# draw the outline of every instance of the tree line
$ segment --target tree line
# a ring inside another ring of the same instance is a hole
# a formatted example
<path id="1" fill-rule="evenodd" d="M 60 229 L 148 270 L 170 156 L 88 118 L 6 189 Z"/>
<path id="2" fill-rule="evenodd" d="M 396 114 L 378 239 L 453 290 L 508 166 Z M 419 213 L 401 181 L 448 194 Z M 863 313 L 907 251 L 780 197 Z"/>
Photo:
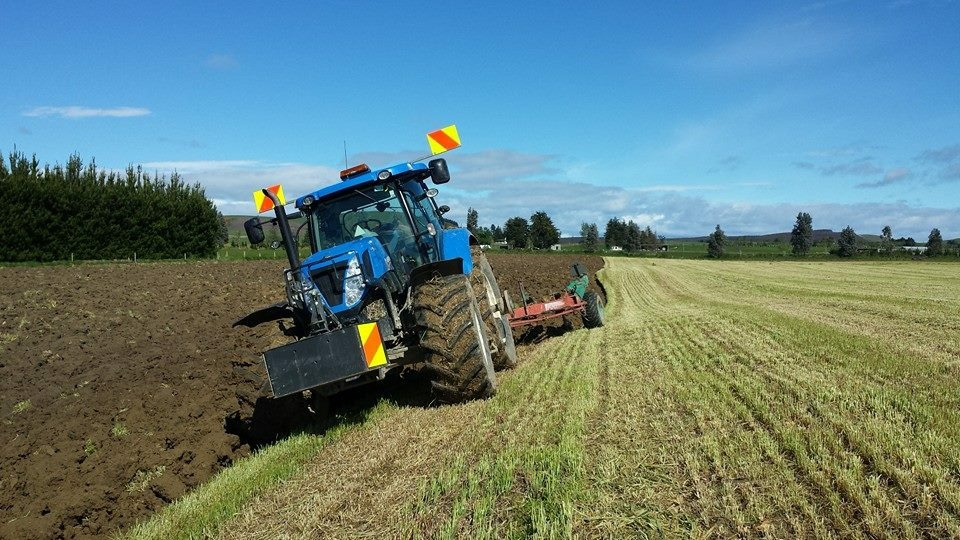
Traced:
<path id="1" fill-rule="evenodd" d="M 495 224 L 485 227 L 479 225 L 479 214 L 477 210 L 470 207 L 467 214 L 467 228 L 471 231 L 481 244 L 491 244 L 504 241 L 512 248 L 521 249 L 531 247 L 537 249 L 546 249 L 557 243 L 560 237 L 560 232 L 546 212 L 540 211 L 536 212 L 530 216 L 529 220 L 519 216 L 508 219 L 502 227 Z"/>
<path id="2" fill-rule="evenodd" d="M 467 228 L 471 231 L 481 244 L 492 244 L 496 242 L 506 242 L 509 248 L 520 249 L 531 247 L 537 249 L 546 249 L 559 242 L 560 232 L 548 214 L 542 211 L 535 212 L 529 219 L 518 216 L 509 218 L 502 227 L 494 224 L 487 227 L 479 225 L 479 212 L 471 206 L 467 213 Z M 632 220 L 628 222 L 616 217 L 608 220 L 602 240 L 608 249 L 619 248 L 629 252 L 644 250 L 657 250 L 665 245 L 665 240 L 649 227 L 642 228 Z M 582 251 L 595 252 L 600 250 L 601 242 L 598 226 L 594 223 L 583 223 L 580 230 Z"/>
<path id="3" fill-rule="evenodd" d="M 852 257 L 862 250 L 871 251 L 887 255 L 892 254 L 896 247 L 909 247 L 918 245 L 912 237 L 895 239 L 890 225 L 882 227 L 879 246 L 867 246 L 857 234 L 853 228 L 848 225 L 840 233 L 830 253 L 840 257 Z M 790 242 L 793 255 L 801 257 L 807 256 L 813 246 L 813 220 L 809 213 L 799 212 L 791 231 Z M 713 233 L 708 236 L 708 257 L 719 258 L 725 254 L 726 242 L 726 235 L 718 223 Z M 929 234 L 924 255 L 931 257 L 944 255 L 946 251 L 941 233 L 938 228 L 933 228 Z"/>
<path id="4" fill-rule="evenodd" d="M 650 226 L 641 229 L 639 225 L 633 221 L 625 221 L 615 217 L 607 221 L 604 237 L 605 246 L 609 249 L 618 247 L 628 252 L 633 252 L 643 250 L 658 250 L 665 244 L 665 239 L 652 230 Z M 588 251 L 595 251 L 594 248 Z M 590 226 L 593 224 L 584 224 Z"/>
<path id="5" fill-rule="evenodd" d="M 227 229 L 222 216 L 199 184 L 186 184 L 176 172 L 168 178 L 131 166 L 120 172 L 98 168 L 94 159 L 85 164 L 79 155 L 71 155 L 65 165 L 41 165 L 35 155 L 29 159 L 23 152 L 14 151 L 8 155 L 8 161 L 0 160 L 0 261 L 48 261 L 72 259 L 109 259 L 128 258 L 135 253 L 141 258 L 211 257 L 227 239 Z"/>

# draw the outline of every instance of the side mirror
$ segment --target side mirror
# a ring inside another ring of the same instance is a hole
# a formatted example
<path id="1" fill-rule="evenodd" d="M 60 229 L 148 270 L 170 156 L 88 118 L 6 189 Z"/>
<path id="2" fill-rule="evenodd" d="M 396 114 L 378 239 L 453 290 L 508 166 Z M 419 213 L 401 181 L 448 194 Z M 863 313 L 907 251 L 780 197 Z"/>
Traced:
<path id="1" fill-rule="evenodd" d="M 264 233 L 262 228 L 262 224 L 258 218 L 254 217 L 244 222 L 244 228 L 248 239 L 251 245 L 259 244 L 264 241 Z"/>
<path id="2" fill-rule="evenodd" d="M 435 184 L 443 184 L 449 182 L 450 178 L 449 170 L 446 162 L 444 158 L 439 158 L 430 161 L 428 164 L 432 179 Z"/>
<path id="3" fill-rule="evenodd" d="M 442 205 L 437 208 L 437 212 L 441 215 L 445 215 L 444 214 L 450 211 L 450 207 L 447 205 Z"/>

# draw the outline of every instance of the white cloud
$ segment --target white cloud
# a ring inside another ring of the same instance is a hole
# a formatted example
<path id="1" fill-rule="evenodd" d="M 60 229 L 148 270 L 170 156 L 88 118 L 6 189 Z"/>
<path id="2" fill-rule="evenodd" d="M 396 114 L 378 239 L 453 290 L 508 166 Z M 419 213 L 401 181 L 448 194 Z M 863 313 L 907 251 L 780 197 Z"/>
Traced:
<path id="1" fill-rule="evenodd" d="M 669 236 L 702 236 L 707 234 L 718 222 L 728 234 L 758 234 L 789 231 L 798 211 L 810 212 L 814 219 L 814 229 L 827 228 L 839 230 L 848 224 L 862 234 L 878 234 L 884 225 L 890 225 L 898 235 L 925 236 L 932 227 L 939 227 L 949 239 L 960 235 L 960 209 L 914 207 L 903 202 L 891 203 L 783 203 L 755 204 L 743 202 L 725 203 L 711 203 L 701 197 L 673 195 L 640 202 L 643 207 L 656 210 L 664 216 L 658 222 L 660 233 Z"/>
<path id="2" fill-rule="evenodd" d="M 706 195 L 737 187 L 767 187 L 767 182 L 667 184 L 632 187 L 605 185 L 569 179 L 570 174 L 551 156 L 505 151 L 448 154 L 452 172 L 451 182 L 440 187 L 440 201 L 453 209 L 449 217 L 464 223 L 468 206 L 478 209 L 481 225 L 500 224 L 512 216 L 528 217 L 536 211 L 546 211 L 565 235 L 578 235 L 581 222 L 595 222 L 603 229 L 608 219 L 615 216 L 635 221 L 642 226 L 650 226 L 668 237 L 706 235 L 719 223 L 729 235 L 788 231 L 798 211 L 811 212 L 816 228 L 840 229 L 849 224 L 862 233 L 877 233 L 887 223 L 900 235 L 925 236 L 932 227 L 939 227 L 947 238 L 960 237 L 960 209 L 916 207 L 902 203 L 874 203 L 832 204 L 815 202 L 758 204 L 744 200 L 729 202 L 711 202 Z M 339 181 L 340 163 L 333 166 L 298 163 L 269 163 L 253 160 L 225 160 L 221 161 L 159 161 L 144 163 L 146 168 L 168 174 L 176 170 L 188 181 L 201 183 L 224 214 L 253 214 L 252 192 L 261 187 L 277 183 L 283 184 L 288 200 Z M 350 164 L 366 160 L 372 167 L 403 161 L 393 154 L 355 155 Z"/>
<path id="3" fill-rule="evenodd" d="M 65 118 L 115 117 L 120 118 L 144 116 L 151 114 L 149 109 L 138 107 L 129 107 L 97 108 L 78 106 L 65 106 L 61 107 L 53 106 L 41 106 L 23 112 L 23 116 L 32 117 L 38 117 L 57 116 Z"/>
<path id="4" fill-rule="evenodd" d="M 217 205 L 221 212 L 227 215 L 243 215 L 255 213 L 252 194 L 257 189 L 278 183 L 282 184 L 288 201 L 296 197 L 339 181 L 339 169 L 321 165 L 297 163 L 270 163 L 253 160 L 204 160 L 200 161 L 158 161 L 142 163 L 145 169 L 168 175 L 175 171 L 186 181 L 191 183 L 198 182 L 205 188 L 206 193 Z"/>
<path id="5" fill-rule="evenodd" d="M 166 161 L 146 162 L 141 165 L 146 169 L 150 169 L 175 170 L 182 173 L 192 173 L 215 170 L 213 171 L 250 167 L 258 164 L 259 162 L 251 160 L 204 160 L 202 161 Z"/>
<path id="6" fill-rule="evenodd" d="M 706 195 L 735 187 L 768 187 L 771 183 L 753 182 L 707 184 L 668 184 L 653 186 L 629 187 L 592 184 L 588 182 L 549 178 L 504 179 L 497 176 L 481 178 L 478 170 L 472 180 L 461 182 L 455 174 L 451 183 L 441 188 L 443 202 L 454 209 L 450 218 L 463 221 L 468 207 L 478 209 L 481 224 L 501 223 L 513 216 L 527 217 L 539 210 L 546 211 L 565 235 L 578 235 L 581 222 L 596 222 L 602 230 L 611 216 L 632 219 L 642 226 L 650 226 L 662 234 L 672 237 L 707 235 L 718 222 L 730 234 L 755 234 L 789 231 L 798 211 L 807 211 L 813 215 L 817 227 L 839 230 L 848 224 L 865 233 L 878 232 L 887 223 L 904 234 L 917 235 L 937 226 L 949 237 L 960 236 L 960 209 L 916 207 L 901 203 L 871 203 L 831 204 L 811 200 L 794 203 L 755 203 L 745 200 L 712 203 Z M 900 178 L 903 173 L 892 169 L 890 178 Z"/>
<path id="7" fill-rule="evenodd" d="M 857 184 L 857 188 L 870 188 L 881 187 L 900 182 L 912 178 L 912 171 L 903 167 L 899 167 L 890 170 L 884 175 L 882 179 L 875 182 L 868 182 Z"/>

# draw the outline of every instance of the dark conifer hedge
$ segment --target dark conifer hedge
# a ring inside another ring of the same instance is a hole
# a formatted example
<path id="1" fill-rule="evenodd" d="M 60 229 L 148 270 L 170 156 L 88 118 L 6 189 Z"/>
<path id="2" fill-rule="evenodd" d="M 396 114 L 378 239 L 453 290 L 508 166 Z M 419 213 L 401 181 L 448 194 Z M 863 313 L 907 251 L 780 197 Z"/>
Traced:
<path id="1" fill-rule="evenodd" d="M 126 259 L 136 254 L 141 258 L 211 257 L 222 243 L 221 216 L 199 184 L 187 185 L 175 172 L 170 178 L 144 173 L 140 167 L 128 167 L 124 173 L 98 169 L 94 160 L 85 166 L 79 155 L 71 155 L 65 166 L 40 165 L 36 157 L 28 158 L 21 152 L 10 153 L 7 164 L 0 158 L 0 261 L 45 261 L 75 259 Z"/>

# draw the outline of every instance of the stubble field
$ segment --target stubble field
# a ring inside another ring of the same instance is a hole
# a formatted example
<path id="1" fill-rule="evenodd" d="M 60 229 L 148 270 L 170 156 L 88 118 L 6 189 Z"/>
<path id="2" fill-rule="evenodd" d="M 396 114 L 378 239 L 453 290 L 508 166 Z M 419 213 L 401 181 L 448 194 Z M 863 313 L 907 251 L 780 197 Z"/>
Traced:
<path id="1" fill-rule="evenodd" d="M 311 444 L 310 454 L 286 480 L 265 482 L 242 500 L 229 499 L 237 480 L 224 474 L 131 533 L 139 538 L 207 534 L 225 537 L 602 537 L 891 537 L 957 537 L 960 533 L 960 273 L 953 264 L 658 261 L 616 258 L 601 273 L 609 297 L 608 324 L 603 329 L 579 330 L 525 349 L 519 367 L 503 376 L 497 397 L 455 407 L 423 408 L 384 401 L 353 422 L 326 433 L 287 440 L 226 471 L 254 478 L 279 455 Z"/>

